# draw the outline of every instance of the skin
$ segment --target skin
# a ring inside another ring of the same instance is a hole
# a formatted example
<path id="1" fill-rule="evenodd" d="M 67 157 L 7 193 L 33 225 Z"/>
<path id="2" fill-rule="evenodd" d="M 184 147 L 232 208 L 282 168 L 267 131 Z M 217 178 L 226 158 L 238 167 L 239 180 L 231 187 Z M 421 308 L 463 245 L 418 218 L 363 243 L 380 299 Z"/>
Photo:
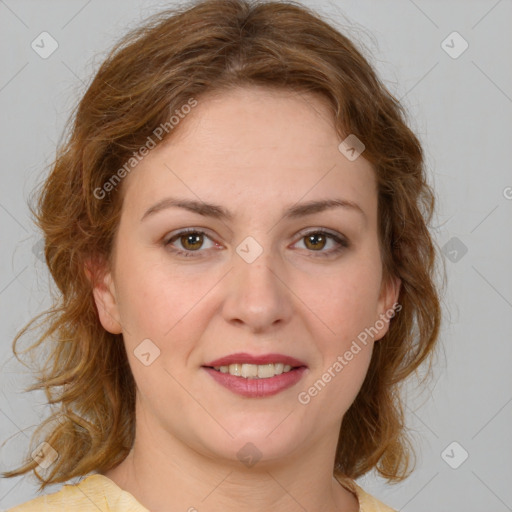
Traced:
<path id="1" fill-rule="evenodd" d="M 400 284 L 396 279 L 384 280 L 377 231 L 377 192 L 374 171 L 362 155 L 351 163 L 338 149 L 339 142 L 331 112 L 320 96 L 252 87 L 205 96 L 165 142 L 151 151 L 123 181 L 124 204 L 112 256 L 112 268 L 105 267 L 103 277 L 93 288 L 101 324 L 111 333 L 122 333 L 137 388 L 136 437 L 132 451 L 122 463 L 104 474 L 151 511 L 196 509 L 202 511 L 260 510 L 347 512 L 359 511 L 357 498 L 332 478 L 334 458 L 342 418 L 358 393 L 368 369 L 373 346 L 387 331 L 388 324 L 305 406 L 296 396 L 310 387 L 348 349 L 361 331 L 371 326 L 397 301 Z M 262 398 L 240 397 L 216 383 L 201 365 L 236 352 L 286 354 L 304 361 L 309 366 L 300 383 L 274 396 Z M 145 211 L 160 200 L 170 196 L 215 203 L 233 212 L 233 221 L 210 218 L 179 208 L 167 208 L 140 221 Z M 290 220 L 282 218 L 285 208 L 306 201 L 337 198 L 355 202 L 363 213 L 354 208 L 334 208 Z M 339 245 L 330 238 L 313 246 L 305 235 L 323 228 L 347 238 L 349 247 L 334 255 L 331 251 Z M 238 256 L 236 247 L 248 236 L 255 238 L 264 251 L 252 264 Z M 133 353 L 143 339 L 151 339 L 161 354 L 147 367 Z M 175 238 L 172 245 L 163 245 L 177 231 L 188 227 L 204 229 L 208 235 L 187 245 L 187 237 Z M 251 441 L 262 455 L 255 465 L 248 467 L 237 458 L 237 452 Z M 193 253 L 191 257 L 173 255 L 172 248 Z"/>

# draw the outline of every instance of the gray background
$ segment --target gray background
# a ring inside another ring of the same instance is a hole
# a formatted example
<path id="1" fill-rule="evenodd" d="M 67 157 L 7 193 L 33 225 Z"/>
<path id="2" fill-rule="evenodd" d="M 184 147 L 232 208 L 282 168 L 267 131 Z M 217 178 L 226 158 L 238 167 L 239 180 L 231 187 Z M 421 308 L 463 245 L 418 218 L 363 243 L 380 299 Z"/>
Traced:
<path id="1" fill-rule="evenodd" d="M 418 446 L 417 469 L 407 481 L 392 486 L 371 474 L 359 480 L 363 487 L 397 510 L 411 512 L 451 511 L 478 512 L 512 512 L 512 373 L 509 366 L 512 360 L 512 280 L 511 259 L 512 175 L 511 171 L 512 97 L 512 1 L 485 1 L 369 0 L 329 2 L 321 0 L 305 2 L 331 18 L 362 45 L 390 89 L 407 107 L 413 128 L 424 142 L 431 179 L 440 198 L 434 232 L 440 247 L 444 247 L 448 285 L 443 301 L 445 316 L 441 350 L 430 387 L 422 392 L 413 385 L 408 386 L 407 420 Z M 36 424 L 48 411 L 42 393 L 22 393 L 30 377 L 12 355 L 11 342 L 19 327 L 48 305 L 49 275 L 38 256 L 39 238 L 31 222 L 27 202 L 30 192 L 46 173 L 70 111 L 108 49 L 118 37 L 148 15 L 173 2 L 76 0 L 56 1 L 0 0 L 0 92 L 2 157 L 0 167 L 0 315 L 0 372 L 0 469 L 5 470 L 21 460 Z M 0 509 L 5 509 L 36 496 L 34 480 L 27 478 L 0 480 Z M 44 60 L 30 46 L 43 30 L 49 32 L 59 45 L 53 54 Z M 442 42 L 456 30 L 470 46 L 455 59 L 444 50 L 459 53 L 463 42 L 452 35 L 442 47 Z"/>

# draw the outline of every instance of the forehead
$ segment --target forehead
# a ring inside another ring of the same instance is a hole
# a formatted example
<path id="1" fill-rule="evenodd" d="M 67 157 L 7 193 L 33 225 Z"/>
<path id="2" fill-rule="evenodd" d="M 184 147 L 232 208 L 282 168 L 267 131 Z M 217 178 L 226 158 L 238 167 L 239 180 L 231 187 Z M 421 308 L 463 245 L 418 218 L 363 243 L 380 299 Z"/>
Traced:
<path id="1" fill-rule="evenodd" d="M 202 149 L 206 151 L 210 149 L 216 153 L 223 152 L 230 156 L 238 157 L 241 152 L 264 149 L 269 156 L 292 150 L 297 155 L 296 160 L 304 153 L 310 154 L 312 147 L 322 148 L 336 144 L 337 137 L 333 117 L 326 99 L 319 95 L 291 90 L 253 86 L 211 92 L 199 99 L 198 105 L 183 121 L 172 142 L 184 148 L 198 142 L 203 144 Z M 285 156 L 290 160 L 293 156 L 288 152 Z M 307 143 L 305 148 L 297 143 Z"/>
<path id="2" fill-rule="evenodd" d="M 252 87 L 212 93 L 199 98 L 197 106 L 185 117 L 166 140 L 150 152 L 134 169 L 126 180 L 125 201 L 139 213 L 148 203 L 170 195 L 209 200 L 218 203 L 229 203 L 244 208 L 265 206 L 271 209 L 273 204 L 291 203 L 340 193 L 348 200 L 364 203 L 371 210 L 375 201 L 376 186 L 372 167 L 363 157 L 351 162 L 338 150 L 341 139 L 335 128 L 334 117 L 325 99 L 310 93 Z"/>

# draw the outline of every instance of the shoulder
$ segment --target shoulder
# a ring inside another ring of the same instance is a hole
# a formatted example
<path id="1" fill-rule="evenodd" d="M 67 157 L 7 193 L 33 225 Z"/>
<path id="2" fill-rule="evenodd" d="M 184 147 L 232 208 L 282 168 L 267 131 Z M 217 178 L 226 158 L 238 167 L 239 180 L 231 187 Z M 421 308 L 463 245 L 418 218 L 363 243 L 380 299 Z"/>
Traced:
<path id="1" fill-rule="evenodd" d="M 130 494 L 122 490 L 111 480 L 101 474 L 94 474 L 86 477 L 77 484 L 66 484 L 60 491 L 38 497 L 8 510 L 7 512 L 70 512 L 74 511 L 87 512 L 121 512 L 149 512 L 144 508 Z"/>
<path id="2" fill-rule="evenodd" d="M 341 485 L 351 491 L 357 496 L 359 503 L 359 512 L 396 512 L 395 510 L 384 504 L 363 490 L 354 480 L 334 474 L 335 477 Z"/>

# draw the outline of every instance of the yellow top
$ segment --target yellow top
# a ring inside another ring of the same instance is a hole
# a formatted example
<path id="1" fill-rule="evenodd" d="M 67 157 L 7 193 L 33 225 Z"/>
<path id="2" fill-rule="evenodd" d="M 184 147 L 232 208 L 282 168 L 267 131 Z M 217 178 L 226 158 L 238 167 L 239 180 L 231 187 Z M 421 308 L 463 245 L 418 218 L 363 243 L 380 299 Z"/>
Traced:
<path id="1" fill-rule="evenodd" d="M 76 484 L 66 484 L 60 491 L 38 497 L 8 510 L 7 512 L 65 512 L 69 511 L 86 512 L 150 512 L 144 507 L 129 493 L 121 489 L 113 481 L 101 474 L 91 474 Z M 352 492 L 357 496 L 360 505 L 359 512 L 397 512 L 383 504 L 368 494 L 352 480 L 340 478 L 335 476 L 341 485 Z"/>

